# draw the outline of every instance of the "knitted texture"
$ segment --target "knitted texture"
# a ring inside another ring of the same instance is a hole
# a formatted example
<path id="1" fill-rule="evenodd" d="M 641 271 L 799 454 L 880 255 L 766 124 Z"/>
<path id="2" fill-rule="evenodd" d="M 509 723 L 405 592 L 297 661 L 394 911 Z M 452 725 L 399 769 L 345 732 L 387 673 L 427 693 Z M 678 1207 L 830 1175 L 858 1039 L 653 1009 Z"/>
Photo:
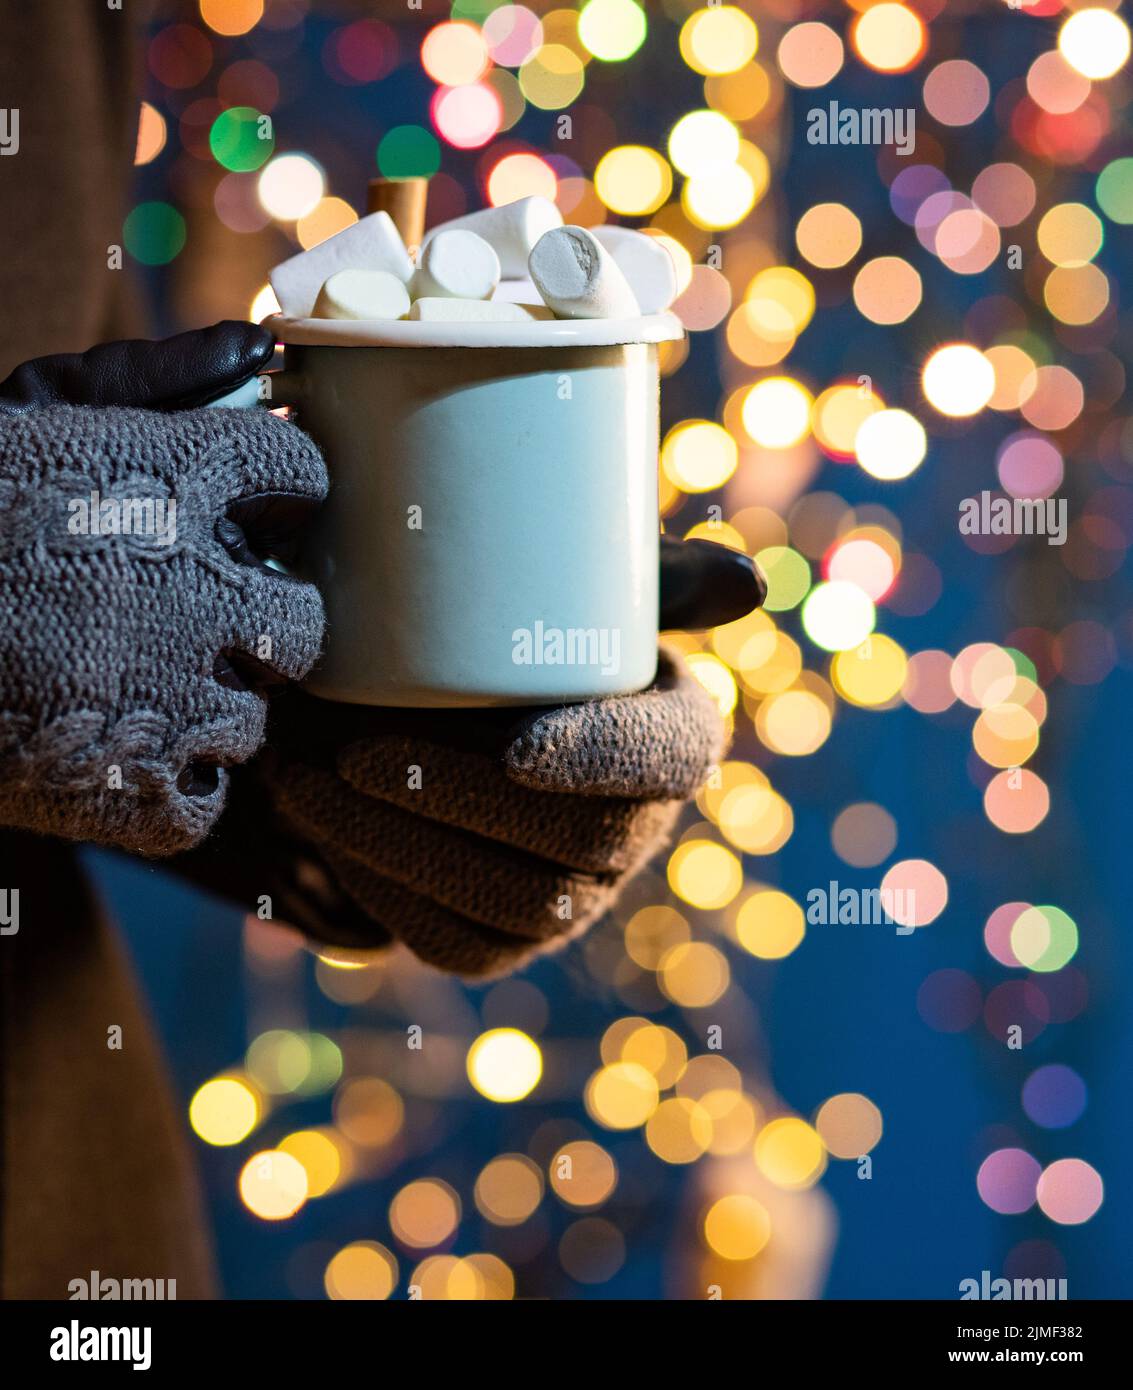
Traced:
<path id="1" fill-rule="evenodd" d="M 692 796 L 724 749 L 724 727 L 714 704 L 678 660 L 664 653 L 659 682 L 642 694 L 531 712 L 517 723 L 434 711 L 410 719 L 402 712 L 368 712 L 372 733 L 358 738 L 358 714 L 349 722 L 354 732 L 316 766 L 311 755 L 323 701 L 306 701 L 292 718 L 294 729 L 309 731 L 305 758 L 302 741 L 285 737 L 261 772 L 286 830 L 318 853 L 329 872 L 372 926 L 376 944 L 392 936 L 431 965 L 472 978 L 494 977 L 562 945 L 599 919 L 670 835 L 684 800 Z M 363 944 L 366 933 L 339 916 L 332 935 L 340 945 Z"/>
<path id="2" fill-rule="evenodd" d="M 238 557 L 216 534 L 232 504 L 272 495 L 320 501 L 328 485 L 320 454 L 304 433 L 265 412 L 200 409 L 168 414 L 132 409 L 58 406 L 0 421 L 0 824 L 115 845 L 147 854 L 170 853 L 199 841 L 221 813 L 228 782 L 223 767 L 249 759 L 263 740 L 266 704 L 257 689 L 228 687 L 216 678 L 220 653 L 241 652 L 286 678 L 304 676 L 318 655 L 325 619 L 315 588 Z M 204 768 L 204 781 L 185 774 Z"/>

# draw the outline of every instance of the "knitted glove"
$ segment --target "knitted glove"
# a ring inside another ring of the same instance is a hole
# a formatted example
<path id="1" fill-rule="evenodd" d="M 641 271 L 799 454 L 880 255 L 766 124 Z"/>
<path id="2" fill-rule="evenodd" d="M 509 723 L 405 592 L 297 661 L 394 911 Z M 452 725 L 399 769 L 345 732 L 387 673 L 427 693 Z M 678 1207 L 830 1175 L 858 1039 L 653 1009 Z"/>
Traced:
<path id="1" fill-rule="evenodd" d="M 302 513 L 313 510 L 326 493 L 326 473 L 316 448 L 302 432 L 265 412 L 192 409 L 170 414 L 119 407 L 52 406 L 0 417 L 0 824 L 115 845 L 150 854 L 170 853 L 199 841 L 221 813 L 228 779 L 224 767 L 251 757 L 263 738 L 266 705 L 259 688 L 272 679 L 303 677 L 317 656 L 323 628 L 323 609 L 315 588 L 269 569 L 260 557 L 278 552 Z"/>
<path id="2" fill-rule="evenodd" d="M 361 912 L 360 927 L 337 935 L 340 945 L 371 946 L 396 938 L 433 966 L 470 977 L 498 975 L 578 934 L 605 912 L 623 885 L 664 844 L 684 800 L 691 797 L 723 750 L 724 728 L 713 702 L 683 665 L 664 651 L 656 684 L 641 694 L 528 712 L 517 723 L 514 711 L 407 712 L 335 707 L 334 733 L 321 742 L 317 730 L 327 727 L 326 703 L 288 691 L 278 702 L 262 774 L 286 831 L 319 853 L 323 866 Z M 297 872 L 317 886 L 319 870 L 308 853 L 297 852 Z"/>

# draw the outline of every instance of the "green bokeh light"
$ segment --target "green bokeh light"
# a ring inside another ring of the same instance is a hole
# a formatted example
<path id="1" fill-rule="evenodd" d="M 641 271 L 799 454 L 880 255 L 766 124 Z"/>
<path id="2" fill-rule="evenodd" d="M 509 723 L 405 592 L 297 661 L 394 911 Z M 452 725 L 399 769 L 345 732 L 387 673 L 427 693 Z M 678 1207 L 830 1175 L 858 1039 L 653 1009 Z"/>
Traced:
<path id="1" fill-rule="evenodd" d="M 451 20 L 463 20 L 480 23 L 493 12 L 512 0 L 454 0 L 451 10 Z"/>
<path id="2" fill-rule="evenodd" d="M 1012 661 L 1019 676 L 1023 677 L 1037 684 L 1038 680 L 1037 668 L 1032 660 L 1024 653 L 1013 647 L 1003 648 Z"/>
<path id="3" fill-rule="evenodd" d="M 767 610 L 775 612 L 788 610 L 797 606 L 807 594 L 811 583 L 810 563 L 798 552 L 786 546 L 772 546 L 759 551 L 754 558 L 767 581 L 768 591 L 763 607 Z"/>
<path id="4" fill-rule="evenodd" d="M 251 107 L 238 106 L 229 108 L 217 116 L 210 129 L 209 143 L 213 156 L 222 167 L 234 172 L 248 172 L 260 168 L 274 152 L 274 134 L 270 119 Z"/>
<path id="5" fill-rule="evenodd" d="M 441 154 L 439 142 L 428 130 L 416 125 L 402 125 L 390 129 L 382 139 L 377 150 L 376 160 L 380 173 L 388 178 L 431 177 L 440 168 Z"/>
<path id="6" fill-rule="evenodd" d="M 1060 908 L 1048 904 L 1026 908 L 1012 925 L 1010 936 L 1011 949 L 1022 965 L 1035 972 L 1048 973 L 1060 970 L 1075 956 L 1078 946 L 1078 929 L 1073 919 Z"/>
<path id="7" fill-rule="evenodd" d="M 1133 224 L 1133 157 L 1125 157 L 1111 161 L 1102 171 L 1097 180 L 1095 194 L 1099 206 L 1110 220 L 1120 224 Z"/>
<path id="8" fill-rule="evenodd" d="M 186 226 L 183 216 L 171 205 L 161 201 L 149 201 L 137 205 L 127 216 L 123 225 L 123 243 L 130 255 L 145 265 L 163 265 L 173 260 L 183 248 L 186 240 Z"/>

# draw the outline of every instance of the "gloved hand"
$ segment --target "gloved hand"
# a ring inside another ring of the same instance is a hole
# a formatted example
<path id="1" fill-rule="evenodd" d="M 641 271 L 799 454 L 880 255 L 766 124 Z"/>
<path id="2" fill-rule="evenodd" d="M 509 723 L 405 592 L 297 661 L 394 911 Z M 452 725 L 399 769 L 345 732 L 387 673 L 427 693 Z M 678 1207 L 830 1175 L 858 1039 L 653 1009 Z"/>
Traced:
<path id="1" fill-rule="evenodd" d="M 657 682 L 645 693 L 547 709 L 415 712 L 332 705 L 294 691 L 281 695 L 273 710 L 269 747 L 255 769 L 284 830 L 296 839 L 289 862 L 308 888 L 333 894 L 326 872 L 355 907 L 344 913 L 341 903 L 322 919 L 336 925 L 328 934 L 338 945 L 368 947 L 399 939 L 427 963 L 471 978 L 500 974 L 580 933 L 606 911 L 622 887 L 664 843 L 685 800 L 691 797 L 723 750 L 724 726 L 711 698 L 677 658 L 664 650 Z M 294 891 L 282 898 L 283 912 L 290 912 Z"/>
<path id="2" fill-rule="evenodd" d="M 228 778 L 225 767 L 251 757 L 262 741 L 266 709 L 261 687 L 275 680 L 303 677 L 317 656 L 323 629 L 322 605 L 315 588 L 267 568 L 263 557 L 284 552 L 301 521 L 326 495 L 326 473 L 318 450 L 302 432 L 265 412 L 183 409 L 227 392 L 262 368 L 273 350 L 271 336 L 250 325 L 232 323 L 158 343 L 110 343 L 83 355 L 41 359 L 17 369 L 0 390 L 0 823 L 159 855 L 197 842 L 221 814 Z"/>

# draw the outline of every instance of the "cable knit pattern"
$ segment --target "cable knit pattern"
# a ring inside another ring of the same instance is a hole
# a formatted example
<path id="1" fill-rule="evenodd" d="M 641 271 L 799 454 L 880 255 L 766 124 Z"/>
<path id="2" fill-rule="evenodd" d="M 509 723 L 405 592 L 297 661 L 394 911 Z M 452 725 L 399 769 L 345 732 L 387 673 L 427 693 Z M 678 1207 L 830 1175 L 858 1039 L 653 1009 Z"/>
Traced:
<path id="1" fill-rule="evenodd" d="M 174 413 L 58 406 L 0 421 L 0 823 L 159 855 L 197 843 L 223 809 L 227 779 L 222 770 L 216 789 L 200 796 L 178 790 L 178 778 L 189 764 L 230 765 L 250 758 L 263 739 L 266 706 L 260 693 L 220 685 L 212 674 L 219 653 L 237 648 L 292 679 L 303 676 L 317 658 L 325 619 L 315 587 L 235 559 L 217 538 L 216 528 L 232 501 L 281 493 L 319 500 L 326 494 L 326 475 L 320 454 L 302 432 L 265 412 L 200 409 Z M 91 519 L 102 501 L 176 502 L 175 523 L 162 534 L 141 514 L 144 534 L 92 534 Z"/>

